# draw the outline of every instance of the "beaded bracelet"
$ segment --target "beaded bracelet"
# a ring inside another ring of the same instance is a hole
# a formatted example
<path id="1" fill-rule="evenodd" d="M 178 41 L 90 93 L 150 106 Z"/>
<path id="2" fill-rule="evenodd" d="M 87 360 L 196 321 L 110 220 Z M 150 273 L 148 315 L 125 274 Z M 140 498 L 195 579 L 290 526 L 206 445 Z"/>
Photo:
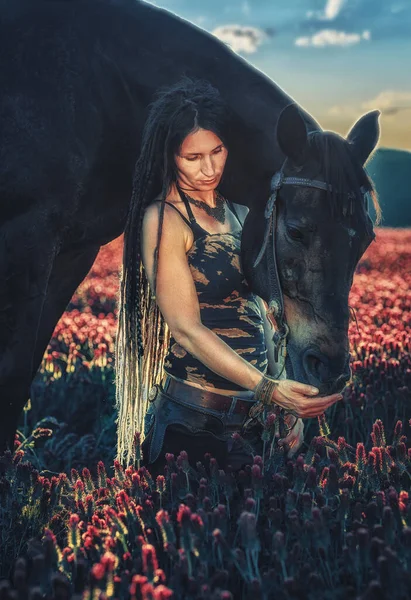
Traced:
<path id="1" fill-rule="evenodd" d="M 254 390 L 254 396 L 256 400 L 260 402 L 264 405 L 269 405 L 273 403 L 272 397 L 273 391 L 279 385 L 279 380 L 276 380 L 264 374 Z"/>

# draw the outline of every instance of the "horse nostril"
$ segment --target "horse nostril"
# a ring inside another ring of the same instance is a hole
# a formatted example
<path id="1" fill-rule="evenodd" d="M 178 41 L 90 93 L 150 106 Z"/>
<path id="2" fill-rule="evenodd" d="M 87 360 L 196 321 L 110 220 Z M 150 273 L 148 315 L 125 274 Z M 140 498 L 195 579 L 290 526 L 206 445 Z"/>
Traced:
<path id="1" fill-rule="evenodd" d="M 332 360 L 328 357 L 316 349 L 308 348 L 303 357 L 303 366 L 305 370 L 308 381 L 314 385 L 321 386 L 323 393 L 333 393 L 342 389 L 350 377 L 349 364 L 344 356 L 336 357 Z"/>
<path id="2" fill-rule="evenodd" d="M 305 354 L 303 359 L 303 363 L 306 373 L 308 377 L 320 383 L 324 382 L 328 380 L 330 376 L 329 361 L 327 357 L 317 352 L 312 350 L 308 350 Z"/>
<path id="3" fill-rule="evenodd" d="M 305 367 L 308 374 L 313 375 L 317 379 L 321 379 L 322 364 L 321 360 L 317 356 L 313 354 L 308 354 L 305 358 Z"/>

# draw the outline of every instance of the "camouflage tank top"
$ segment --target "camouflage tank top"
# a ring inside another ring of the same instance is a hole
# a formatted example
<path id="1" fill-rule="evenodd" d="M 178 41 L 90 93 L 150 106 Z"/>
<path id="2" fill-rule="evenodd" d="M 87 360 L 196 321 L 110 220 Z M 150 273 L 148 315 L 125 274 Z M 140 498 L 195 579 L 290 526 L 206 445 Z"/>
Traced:
<path id="1" fill-rule="evenodd" d="M 198 297 L 202 324 L 211 330 L 243 358 L 262 372 L 266 372 L 268 363 L 264 332 L 263 318 L 255 294 L 251 292 L 242 272 L 240 258 L 242 224 L 231 201 L 226 201 L 241 226 L 235 231 L 228 233 L 208 233 L 196 221 L 187 198 L 182 195 L 190 221 L 171 203 L 166 203 L 174 208 L 191 228 L 194 236 L 194 242 L 187 254 L 188 264 L 193 277 Z M 170 335 L 169 347 L 164 363 L 164 371 L 174 377 L 206 386 L 224 389 L 241 390 L 245 389 L 212 371 L 187 351 Z"/>

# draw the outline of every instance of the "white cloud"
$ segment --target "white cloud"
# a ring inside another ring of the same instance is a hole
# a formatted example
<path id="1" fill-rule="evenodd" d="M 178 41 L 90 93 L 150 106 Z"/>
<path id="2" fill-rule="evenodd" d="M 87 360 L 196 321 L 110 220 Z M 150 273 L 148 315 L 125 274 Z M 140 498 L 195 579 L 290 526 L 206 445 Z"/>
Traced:
<path id="1" fill-rule="evenodd" d="M 410 107 L 411 103 L 411 91 L 408 91 L 384 90 L 373 99 L 362 104 L 362 107 L 368 110 L 372 110 L 376 108 L 380 109 L 382 111 L 388 110 L 389 111 L 394 109 L 399 110 Z"/>
<path id="2" fill-rule="evenodd" d="M 236 52 L 252 53 L 256 52 L 258 48 L 268 36 L 263 30 L 251 26 L 231 25 L 219 26 L 211 32 L 222 41 L 226 43 Z"/>
<path id="3" fill-rule="evenodd" d="M 335 116 L 357 118 L 362 112 L 366 112 L 377 109 L 381 110 L 382 116 L 387 117 L 395 117 L 400 112 L 411 109 L 411 91 L 383 90 L 373 99 L 365 101 L 358 105 L 352 105 L 348 104 L 342 105 L 336 105 L 330 108 L 327 112 L 330 116 Z"/>
<path id="4" fill-rule="evenodd" d="M 306 15 L 308 19 L 315 19 L 327 21 L 332 21 L 338 16 L 342 9 L 344 5 L 346 0 L 327 0 L 324 8 L 322 11 L 312 10 L 307 11 Z"/>
<path id="5" fill-rule="evenodd" d="M 324 29 L 311 36 L 300 37 L 295 40 L 295 45 L 307 47 L 308 46 L 323 47 L 331 45 L 342 46 L 347 46 L 359 43 L 362 40 L 371 40 L 371 35 L 369 30 L 364 30 L 361 34 L 355 33 L 348 33 L 343 31 L 339 31 L 331 29 Z"/>
<path id="6" fill-rule="evenodd" d="M 345 0 L 327 0 L 327 2 L 324 11 L 324 16 L 326 20 L 332 20 L 336 18 L 341 10 L 345 2 Z"/>
<path id="7" fill-rule="evenodd" d="M 328 109 L 327 114 L 331 116 L 348 117 L 352 118 L 359 115 L 360 111 L 361 111 L 360 107 L 352 105 L 344 104 L 346 105 L 335 105 Z"/>

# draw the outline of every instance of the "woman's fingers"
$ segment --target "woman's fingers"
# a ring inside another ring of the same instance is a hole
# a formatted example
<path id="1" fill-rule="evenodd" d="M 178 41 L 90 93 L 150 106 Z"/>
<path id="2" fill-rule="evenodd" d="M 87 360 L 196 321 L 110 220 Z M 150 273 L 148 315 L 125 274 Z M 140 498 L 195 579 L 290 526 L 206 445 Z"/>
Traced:
<path id="1" fill-rule="evenodd" d="M 281 445 L 292 442 L 292 441 L 298 437 L 300 428 L 301 428 L 301 424 L 304 428 L 304 424 L 301 418 L 298 418 L 298 423 L 295 424 L 292 430 L 288 435 L 283 438 L 279 440 L 279 444 Z"/>
<path id="2" fill-rule="evenodd" d="M 319 389 L 314 386 L 307 384 L 303 384 L 299 382 L 292 380 L 283 380 L 285 383 L 286 381 L 289 386 L 290 391 L 310 397 L 315 396 L 319 393 Z M 336 397 L 342 395 L 339 393 L 334 394 L 320 397 L 323 399 L 328 399 L 332 398 L 334 402 Z"/>
<path id="3" fill-rule="evenodd" d="M 336 400 L 326 402 L 326 403 L 317 404 L 313 406 L 306 406 L 306 407 L 302 409 L 304 418 L 311 418 L 317 416 L 324 413 L 328 408 L 334 404 L 337 399 L 334 399 Z"/>
<path id="4" fill-rule="evenodd" d="M 286 437 L 279 441 L 279 445 L 286 447 L 288 450 L 287 458 L 291 458 L 298 451 L 302 444 L 304 440 L 304 433 L 303 435 L 304 427 L 304 423 L 302 419 L 298 419 L 298 423 L 297 423 L 292 431 Z"/>
<path id="5" fill-rule="evenodd" d="M 309 399 L 305 399 L 306 404 L 310 406 L 319 406 L 326 405 L 326 404 L 330 405 L 341 399 L 342 399 L 342 395 L 337 393 L 329 396 L 319 397 Z"/>
<path id="6" fill-rule="evenodd" d="M 324 413 L 326 409 L 336 402 L 342 399 L 342 395 L 338 393 L 332 395 L 320 397 L 308 397 L 296 392 L 287 393 L 287 390 L 280 387 L 276 390 L 276 396 L 274 400 L 278 405 L 300 417 L 305 418 L 310 418 L 318 415 Z"/>
<path id="7" fill-rule="evenodd" d="M 312 386 L 308 384 L 304 384 L 296 381 L 290 380 L 290 389 L 291 391 L 300 393 L 306 395 L 311 396 L 315 395 L 319 393 L 319 389 L 314 386 Z"/>

